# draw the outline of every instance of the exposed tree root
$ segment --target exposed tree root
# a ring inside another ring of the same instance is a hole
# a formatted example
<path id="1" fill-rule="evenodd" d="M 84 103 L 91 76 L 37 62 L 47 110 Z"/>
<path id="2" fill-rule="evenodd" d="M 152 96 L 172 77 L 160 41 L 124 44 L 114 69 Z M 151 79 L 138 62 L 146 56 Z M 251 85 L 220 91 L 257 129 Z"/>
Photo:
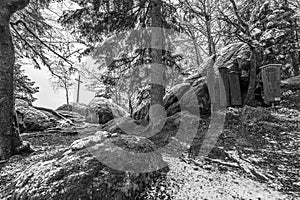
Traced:
<path id="1" fill-rule="evenodd" d="M 217 159 L 213 159 L 206 157 L 205 160 L 209 160 L 208 161 L 216 163 L 222 165 L 230 167 L 239 168 L 239 165 L 236 163 L 231 162 L 227 162 Z"/>
<path id="2" fill-rule="evenodd" d="M 0 164 L 4 164 L 8 162 L 8 160 L 2 160 L 1 159 Z"/>
<path id="3" fill-rule="evenodd" d="M 32 107 L 38 110 L 43 111 L 44 111 L 48 112 L 52 114 L 60 119 L 61 119 L 71 124 L 73 124 L 71 120 L 66 118 L 62 115 L 51 109 L 47 108 L 40 107 L 34 106 Z"/>
<path id="4" fill-rule="evenodd" d="M 233 151 L 227 151 L 226 153 L 229 157 L 231 159 L 238 163 L 239 167 L 244 171 L 252 176 L 257 178 L 263 181 L 270 181 L 270 179 L 265 175 L 261 172 L 260 173 L 261 169 L 259 169 L 251 164 L 251 161 L 248 160 L 243 158 L 237 150 Z"/>
<path id="5" fill-rule="evenodd" d="M 224 152 L 224 153 L 232 162 L 225 161 L 220 159 L 213 159 L 208 157 L 204 157 L 203 159 L 217 164 L 229 167 L 242 169 L 245 172 L 253 177 L 254 177 L 262 181 L 267 182 L 274 178 L 273 176 L 266 174 L 263 173 L 262 170 L 253 165 L 250 161 L 242 157 L 238 150 L 228 151 L 221 150 Z M 203 163 L 194 159 L 181 158 L 182 161 L 186 163 L 192 163 L 197 166 L 202 167 Z"/>

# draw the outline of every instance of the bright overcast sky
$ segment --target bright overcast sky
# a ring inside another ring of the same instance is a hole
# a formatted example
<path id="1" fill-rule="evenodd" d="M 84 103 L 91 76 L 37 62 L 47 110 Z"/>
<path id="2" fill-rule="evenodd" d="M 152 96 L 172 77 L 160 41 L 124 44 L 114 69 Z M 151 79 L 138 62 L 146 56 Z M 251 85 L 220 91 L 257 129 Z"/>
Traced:
<path id="1" fill-rule="evenodd" d="M 34 95 L 37 99 L 34 103 L 35 106 L 39 106 L 44 107 L 55 109 L 60 106 L 66 103 L 66 99 L 65 94 L 63 89 L 62 89 L 58 91 L 54 91 L 54 90 L 51 83 L 49 79 L 50 75 L 49 71 L 44 66 L 42 70 L 39 70 L 35 69 L 31 66 L 24 66 L 25 71 L 29 78 L 36 82 L 35 86 L 37 86 L 40 88 L 38 93 Z M 88 104 L 93 98 L 94 97 L 94 93 L 89 91 L 84 87 L 84 82 L 81 86 L 80 93 L 80 101 L 78 102 Z M 70 102 L 76 102 L 77 87 L 76 87 L 71 91 L 70 96 Z M 74 82 L 76 84 L 75 79 Z"/>
<path id="2" fill-rule="evenodd" d="M 39 93 L 34 95 L 37 99 L 33 104 L 37 106 L 45 107 L 55 109 L 60 106 L 66 103 L 66 98 L 65 93 L 63 89 L 57 90 L 59 91 L 53 89 L 50 79 L 51 75 L 46 66 L 42 66 L 42 70 L 35 69 L 30 65 L 23 65 L 23 69 L 25 69 L 26 73 L 30 79 L 35 82 L 35 86 L 39 86 Z M 62 4 L 55 3 L 50 6 L 50 10 L 44 10 L 45 17 L 52 20 L 47 22 L 58 28 L 62 28 L 58 23 L 54 23 L 53 20 L 57 20 L 59 15 L 62 14 L 63 10 L 73 8 L 77 5 L 75 4 L 71 4 L 68 0 Z M 86 90 L 83 83 L 80 90 L 80 98 L 79 102 L 88 104 L 92 99 L 94 97 L 94 93 Z M 70 92 L 69 98 L 71 102 L 75 102 L 77 93 L 77 84 L 74 77 L 74 88 Z M 61 34 L 65 33 L 63 30 Z"/>

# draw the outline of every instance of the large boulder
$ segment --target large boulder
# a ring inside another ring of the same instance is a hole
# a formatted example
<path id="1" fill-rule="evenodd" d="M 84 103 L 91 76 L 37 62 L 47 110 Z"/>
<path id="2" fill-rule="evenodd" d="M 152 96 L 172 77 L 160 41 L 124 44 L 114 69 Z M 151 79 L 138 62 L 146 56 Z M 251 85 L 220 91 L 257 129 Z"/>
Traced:
<path id="1" fill-rule="evenodd" d="M 211 105 L 210 101 L 210 97 L 206 79 L 205 77 L 201 77 L 194 82 L 192 83 L 191 88 L 188 92 L 183 95 L 181 105 L 191 105 L 192 109 L 193 108 L 196 106 L 197 111 L 195 112 L 194 110 L 194 113 L 199 113 L 199 111 L 201 115 L 206 115 L 211 112 L 210 111 Z"/>
<path id="2" fill-rule="evenodd" d="M 165 107 L 167 111 L 169 107 L 173 104 L 177 102 L 178 102 L 178 100 L 182 98 L 182 97 L 191 87 L 189 83 L 181 83 L 183 84 L 179 84 L 173 87 L 170 91 L 164 98 L 164 107 Z"/>
<path id="3" fill-rule="evenodd" d="M 219 51 L 221 52 L 217 55 L 214 55 L 208 58 L 200 67 L 200 72 L 195 74 L 193 74 L 189 77 L 187 78 L 185 82 L 190 82 L 190 83 L 195 81 L 202 77 L 207 75 L 207 69 L 214 65 L 214 69 L 217 75 L 219 68 L 226 68 L 230 70 L 228 71 L 237 71 L 242 73 L 242 71 L 248 71 L 250 68 L 250 61 L 251 53 L 250 49 L 248 45 L 242 42 L 237 42 L 226 46 Z"/>
<path id="4" fill-rule="evenodd" d="M 171 89 L 170 94 L 165 96 L 164 101 L 164 106 L 166 110 L 167 114 L 167 116 L 171 116 L 181 111 L 187 110 L 192 113 L 197 114 L 207 114 L 210 110 L 210 102 L 208 89 L 206 84 L 206 80 L 205 77 L 201 77 L 201 78 L 197 80 L 196 85 L 195 83 L 189 84 L 191 83 L 185 83 L 177 85 Z"/>
<path id="5" fill-rule="evenodd" d="M 55 127 L 58 123 L 57 119 L 54 116 L 52 117 L 48 115 L 41 111 L 34 108 L 25 101 L 24 100 L 16 99 L 15 103 L 15 107 L 17 115 L 19 125 L 21 133 L 22 132 L 27 132 L 42 131 L 46 129 L 51 127 Z"/>
<path id="6" fill-rule="evenodd" d="M 220 55 L 216 60 L 214 67 L 216 71 L 220 68 L 226 67 L 227 68 L 231 71 L 248 71 L 250 68 L 250 60 L 251 53 L 250 49 L 248 45 L 242 42 L 239 42 L 228 45 L 221 50 Z M 237 65 L 237 60 L 239 60 L 241 65 Z"/>
<path id="7" fill-rule="evenodd" d="M 122 118 L 113 120 L 102 126 L 102 130 L 108 131 L 112 133 L 123 134 L 138 135 L 138 136 L 142 135 L 150 140 L 158 146 L 158 147 L 163 148 L 170 154 L 180 155 L 181 152 L 187 147 L 191 145 L 193 141 L 196 136 L 203 139 L 205 132 L 201 129 L 204 127 L 199 127 L 200 123 L 201 125 L 205 121 L 198 116 L 194 115 L 187 111 L 182 111 L 184 112 L 179 112 L 171 116 L 167 117 L 163 123 L 163 126 L 160 126 L 159 129 L 155 129 L 155 124 L 148 123 L 144 122 L 147 120 L 135 120 L 131 118 Z"/>
<path id="8" fill-rule="evenodd" d="M 163 102 L 165 110 L 166 110 L 167 116 L 171 116 L 179 112 L 184 111 L 188 111 L 195 114 L 207 115 L 210 111 L 210 99 L 205 77 L 199 77 L 198 79 L 192 80 L 188 79 L 188 81 L 177 85 L 170 89 L 170 92 L 164 97 Z M 148 119 L 148 115 L 150 104 L 148 104 L 139 109 L 133 114 L 133 118 L 137 120 Z"/>
<path id="9" fill-rule="evenodd" d="M 290 90 L 300 90 L 300 75 L 298 76 L 292 77 L 283 81 L 282 82 L 281 84 L 283 89 Z"/>
<path id="10" fill-rule="evenodd" d="M 75 112 L 83 116 L 86 116 L 88 111 L 86 110 L 88 110 L 88 106 L 86 104 L 80 103 L 72 103 L 68 105 L 66 104 L 65 104 L 61 106 L 56 109 L 58 111 L 68 111 Z"/>
<path id="11" fill-rule="evenodd" d="M 174 86 L 170 91 L 164 98 L 164 106 L 168 116 L 171 116 L 183 110 L 187 110 L 193 112 L 199 113 L 203 116 L 209 114 L 211 109 L 211 104 L 207 82 L 206 77 L 208 68 L 213 68 L 217 77 L 219 68 L 228 68 L 229 72 L 232 71 L 237 71 L 241 73 L 240 84 L 242 92 L 246 92 L 248 87 L 248 72 L 250 65 L 249 59 L 250 57 L 250 50 L 248 46 L 243 43 L 239 42 L 227 46 L 222 50 L 220 55 L 216 58 L 215 55 L 208 58 L 206 62 L 200 67 L 201 69 L 199 73 L 193 74 L 185 79 L 184 83 Z M 143 119 L 147 119 L 150 106 L 149 104 L 137 109 L 133 116 L 136 120 Z M 198 102 L 195 102 L 195 94 Z M 237 60 L 241 61 L 239 64 Z"/>
<path id="12" fill-rule="evenodd" d="M 95 135 L 75 141 L 67 152 L 55 159 L 46 161 L 42 161 L 29 167 L 17 178 L 13 198 L 15 200 L 36 200 L 40 199 L 57 200 L 78 200 L 83 199 L 87 200 L 91 199 L 112 200 L 125 200 L 138 199 L 138 195 L 145 189 L 145 187 L 158 178 L 168 172 L 167 164 L 162 159 L 161 155 L 155 152 L 146 158 L 143 158 L 143 154 L 137 154 L 152 152 L 155 150 L 155 145 L 150 141 L 145 138 L 134 136 L 128 136 L 122 135 L 113 137 L 108 132 L 98 132 Z M 147 170 L 142 173 L 134 173 L 138 168 Z M 110 163 L 117 164 L 113 167 L 109 167 Z"/>
<path id="13" fill-rule="evenodd" d="M 117 118 L 124 117 L 129 115 L 127 111 L 125 109 L 118 105 L 114 103 L 110 100 L 102 97 L 96 97 L 89 103 L 88 107 L 88 111 L 87 113 L 86 120 L 87 122 L 92 123 L 104 124 L 115 118 Z"/>

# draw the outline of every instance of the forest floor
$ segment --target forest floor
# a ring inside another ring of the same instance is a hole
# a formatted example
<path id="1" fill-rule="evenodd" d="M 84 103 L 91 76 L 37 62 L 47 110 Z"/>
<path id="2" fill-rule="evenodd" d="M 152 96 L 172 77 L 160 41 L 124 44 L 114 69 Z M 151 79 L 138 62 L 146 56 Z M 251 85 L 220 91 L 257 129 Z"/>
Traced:
<path id="1" fill-rule="evenodd" d="M 192 157 L 190 153 L 179 158 L 175 158 L 168 155 L 164 155 L 164 159 L 168 162 L 171 170 L 161 181 L 151 187 L 146 193 L 143 199 L 153 199 L 152 196 L 156 196 L 159 199 L 176 199 L 180 200 L 191 199 L 223 200 L 240 199 L 273 199 L 289 199 L 293 200 L 300 199 L 300 93 L 288 94 L 288 98 L 283 97 L 281 104 L 274 107 L 263 108 L 263 112 L 271 114 L 271 118 L 266 118 L 263 120 L 251 123 L 251 119 L 245 123 L 241 123 L 240 117 L 241 109 L 231 109 L 227 114 L 225 128 L 216 145 L 207 158 L 199 160 Z M 206 119 L 206 125 L 207 127 L 210 119 Z M 197 144 L 193 146 L 197 150 Z M 198 140 L 200 145 L 202 140 Z"/>
<path id="2" fill-rule="evenodd" d="M 164 160 L 168 162 L 170 167 L 170 172 L 164 177 L 154 184 L 149 186 L 144 193 L 142 193 L 140 199 L 203 199 L 214 200 L 218 199 L 222 200 L 241 199 L 300 199 L 300 109 L 300 105 L 292 103 L 300 97 L 299 93 L 290 100 L 290 93 L 288 98 L 284 98 L 280 105 L 273 108 L 264 108 L 266 112 L 271 113 L 273 119 L 244 124 L 240 122 L 238 113 L 242 109 L 231 109 L 223 133 L 220 137 L 216 146 L 207 158 L 199 160 L 194 158 L 188 153 L 179 157 L 173 157 L 167 154 L 163 155 Z M 83 129 L 81 129 L 77 135 L 57 133 L 47 133 L 43 132 L 26 134 L 21 135 L 23 139 L 30 142 L 35 150 L 35 152 L 29 155 L 19 155 L 13 156 L 7 163 L 0 163 L 0 200 L 8 199 L 12 193 L 14 180 L 21 173 L 29 166 L 42 160 L 46 160 L 57 157 L 67 150 L 70 144 L 74 141 L 85 136 L 95 133 L 99 128 L 99 126 L 90 126 Z M 206 119 L 207 123 L 202 126 L 209 126 L 209 119 Z"/>

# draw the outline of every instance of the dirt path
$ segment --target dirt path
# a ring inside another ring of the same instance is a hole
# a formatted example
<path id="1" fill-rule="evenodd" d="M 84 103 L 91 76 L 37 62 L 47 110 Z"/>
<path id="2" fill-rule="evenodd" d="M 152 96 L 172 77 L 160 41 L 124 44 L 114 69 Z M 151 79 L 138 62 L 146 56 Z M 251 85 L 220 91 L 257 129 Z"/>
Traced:
<path id="1" fill-rule="evenodd" d="M 149 189 L 143 199 L 157 199 L 196 200 L 220 200 L 253 199 L 259 200 L 268 199 L 272 200 L 281 199 L 292 199 L 292 197 L 279 192 L 265 184 L 253 180 L 236 171 L 223 168 L 221 171 L 218 166 L 204 162 L 199 167 L 192 163 L 188 163 L 179 158 L 175 158 L 165 155 L 164 158 L 169 164 L 171 170 L 170 171 L 165 179 L 160 181 L 159 183 Z"/>

